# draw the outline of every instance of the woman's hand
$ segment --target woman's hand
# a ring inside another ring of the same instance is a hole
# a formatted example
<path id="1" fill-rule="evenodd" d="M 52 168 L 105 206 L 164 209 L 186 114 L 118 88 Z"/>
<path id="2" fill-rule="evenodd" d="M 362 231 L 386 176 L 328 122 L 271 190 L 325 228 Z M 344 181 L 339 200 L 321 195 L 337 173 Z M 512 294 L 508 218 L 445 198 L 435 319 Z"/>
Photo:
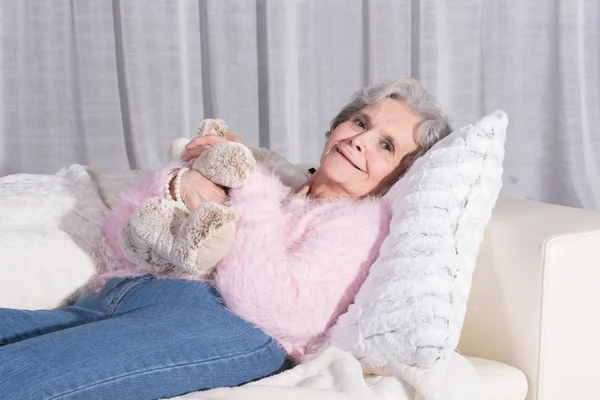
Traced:
<path id="1" fill-rule="evenodd" d="M 230 141 L 236 142 L 244 144 L 242 140 L 237 136 L 233 134 L 228 132 L 225 138 L 218 136 L 213 135 L 201 136 L 195 138 L 188 143 L 185 147 L 186 151 L 182 157 L 182 160 L 186 162 L 201 155 L 204 151 L 213 146 L 217 144 L 225 142 Z M 253 149 L 247 146 L 249 150 L 253 153 Z"/>
<path id="2" fill-rule="evenodd" d="M 221 204 L 223 204 L 227 198 L 227 196 L 224 189 L 215 184 L 197 171 L 193 170 L 189 170 L 183 174 L 180 184 L 180 192 L 183 202 L 190 211 L 195 211 L 202 202 L 215 202 Z M 173 183 L 171 185 L 171 195 L 175 198 Z"/>

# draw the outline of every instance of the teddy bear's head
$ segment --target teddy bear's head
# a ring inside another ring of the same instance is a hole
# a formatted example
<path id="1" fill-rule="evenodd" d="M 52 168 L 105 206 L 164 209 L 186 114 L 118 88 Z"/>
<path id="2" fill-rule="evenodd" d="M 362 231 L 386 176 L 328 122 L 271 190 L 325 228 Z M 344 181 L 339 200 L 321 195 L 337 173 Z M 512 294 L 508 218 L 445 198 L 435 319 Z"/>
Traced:
<path id="1" fill-rule="evenodd" d="M 227 132 L 228 132 L 228 128 L 224 121 L 220 119 L 204 119 L 201 123 L 197 131 L 198 136 L 214 135 L 224 137 Z"/>

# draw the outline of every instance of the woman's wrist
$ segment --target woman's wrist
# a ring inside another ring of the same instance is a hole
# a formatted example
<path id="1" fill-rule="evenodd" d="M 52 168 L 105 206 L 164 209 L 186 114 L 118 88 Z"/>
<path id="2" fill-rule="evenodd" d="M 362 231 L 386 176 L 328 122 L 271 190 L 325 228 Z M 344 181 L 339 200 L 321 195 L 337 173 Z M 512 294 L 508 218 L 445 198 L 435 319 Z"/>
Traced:
<path id="1" fill-rule="evenodd" d="M 167 199 L 171 200 L 175 200 L 172 184 L 178 170 L 177 169 L 168 173 L 165 179 L 165 180 L 163 188 L 163 196 Z"/>
<path id="2" fill-rule="evenodd" d="M 173 190 L 174 198 L 175 200 L 183 203 L 183 199 L 181 193 L 181 182 L 183 175 L 187 172 L 191 170 L 185 166 L 184 168 L 180 168 L 177 172 L 175 177 L 173 181 Z"/>
<path id="3" fill-rule="evenodd" d="M 191 169 L 183 167 L 183 168 L 175 169 L 168 174 L 165 180 L 164 191 L 164 197 L 171 200 L 175 201 L 179 201 L 184 202 L 181 193 L 181 182 L 183 175 Z"/>

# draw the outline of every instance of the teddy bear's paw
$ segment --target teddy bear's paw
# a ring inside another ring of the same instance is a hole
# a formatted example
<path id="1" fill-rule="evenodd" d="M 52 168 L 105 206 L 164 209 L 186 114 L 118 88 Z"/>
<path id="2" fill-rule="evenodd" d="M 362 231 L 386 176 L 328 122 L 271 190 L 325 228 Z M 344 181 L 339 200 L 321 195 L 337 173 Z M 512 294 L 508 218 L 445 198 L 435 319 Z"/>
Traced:
<path id="1" fill-rule="evenodd" d="M 187 274 L 199 277 L 208 277 L 212 272 L 213 268 L 225 255 L 230 248 L 235 236 L 235 224 L 236 214 L 230 209 L 217 203 L 202 203 L 197 210 L 190 214 L 182 226 L 176 238 L 171 258 L 178 265 L 183 267 Z"/>
<path id="2" fill-rule="evenodd" d="M 219 119 L 204 119 L 198 127 L 197 134 L 199 136 L 214 135 L 222 137 L 225 137 L 225 135 L 228 131 L 228 128 L 224 120 Z"/>
<path id="3" fill-rule="evenodd" d="M 154 249 L 149 245 L 145 238 L 141 237 L 136 230 L 132 229 L 131 219 L 128 219 L 121 228 L 118 235 L 118 242 L 121 249 L 126 258 L 134 264 L 139 272 L 148 272 L 162 274 L 169 274 L 175 268 L 173 264 L 162 256 Z"/>
<path id="4" fill-rule="evenodd" d="M 213 182 L 222 186 L 229 188 L 236 188 L 241 186 L 256 168 L 256 161 L 251 152 L 245 145 L 235 142 L 224 142 L 216 145 L 204 151 L 194 163 L 193 168 L 197 170 Z"/>
<path id="5" fill-rule="evenodd" d="M 154 270 L 166 270 L 172 267 L 170 257 L 175 237 L 181 226 L 189 214 L 184 204 L 159 197 L 151 197 L 143 202 L 129 218 L 121 229 L 119 235 L 120 244 L 126 256 L 135 264 L 141 268 L 148 267 Z"/>

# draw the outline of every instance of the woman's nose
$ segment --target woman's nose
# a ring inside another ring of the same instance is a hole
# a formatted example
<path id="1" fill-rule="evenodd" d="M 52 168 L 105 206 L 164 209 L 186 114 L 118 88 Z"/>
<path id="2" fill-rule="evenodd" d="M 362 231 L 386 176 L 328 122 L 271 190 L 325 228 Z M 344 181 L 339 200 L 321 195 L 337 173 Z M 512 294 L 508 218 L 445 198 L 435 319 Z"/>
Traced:
<path id="1" fill-rule="evenodd" d="M 369 131 L 364 131 L 352 137 L 350 142 L 351 146 L 352 147 L 357 151 L 361 153 L 365 151 L 367 143 L 369 138 L 368 137 L 370 133 Z"/>
<path id="2" fill-rule="evenodd" d="M 364 146 L 362 142 L 358 137 L 360 135 L 355 135 L 351 140 L 351 147 L 360 153 L 364 152 Z"/>

